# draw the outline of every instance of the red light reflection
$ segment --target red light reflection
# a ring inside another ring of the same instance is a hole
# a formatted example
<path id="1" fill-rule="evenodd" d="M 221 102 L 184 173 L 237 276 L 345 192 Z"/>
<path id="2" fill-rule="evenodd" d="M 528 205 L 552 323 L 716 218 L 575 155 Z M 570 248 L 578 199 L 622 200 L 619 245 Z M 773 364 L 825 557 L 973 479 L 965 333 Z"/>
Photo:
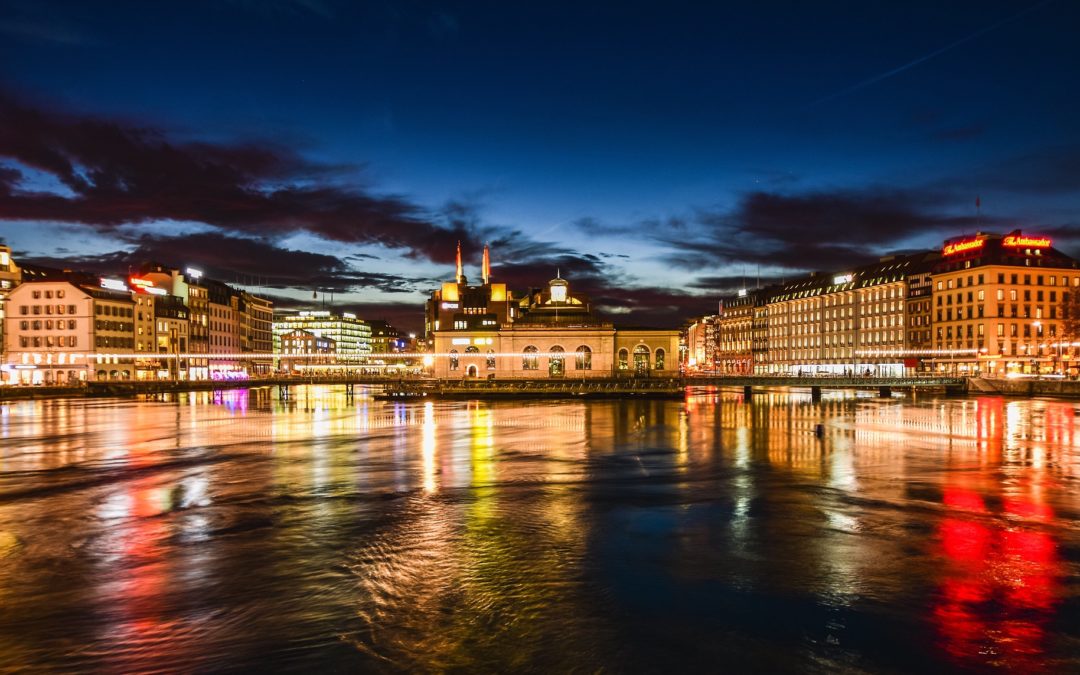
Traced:
<path id="1" fill-rule="evenodd" d="M 1008 498 L 1002 500 L 1002 515 L 990 512 L 982 495 L 971 489 L 953 486 L 945 489 L 943 501 L 950 511 L 940 524 L 941 553 L 946 562 L 945 574 L 933 615 L 944 651 L 963 666 L 984 665 L 983 660 L 1012 669 L 1026 671 L 1041 669 L 1047 626 L 1055 605 L 1060 567 L 1055 540 L 1039 527 L 1053 520 L 1053 510 L 1036 496 L 1024 499 Z"/>

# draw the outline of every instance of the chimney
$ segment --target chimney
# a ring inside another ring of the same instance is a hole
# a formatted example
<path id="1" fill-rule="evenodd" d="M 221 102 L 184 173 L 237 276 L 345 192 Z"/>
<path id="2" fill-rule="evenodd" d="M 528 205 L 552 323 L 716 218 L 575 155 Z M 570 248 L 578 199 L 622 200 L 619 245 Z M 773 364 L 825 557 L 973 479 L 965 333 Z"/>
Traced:
<path id="1" fill-rule="evenodd" d="M 486 243 L 483 250 L 482 271 L 482 280 L 485 285 L 490 283 L 490 263 L 489 248 Z"/>
<path id="2" fill-rule="evenodd" d="M 456 259 L 456 279 L 457 283 L 462 283 L 464 278 L 462 262 L 461 249 L 460 239 L 457 244 Z"/>

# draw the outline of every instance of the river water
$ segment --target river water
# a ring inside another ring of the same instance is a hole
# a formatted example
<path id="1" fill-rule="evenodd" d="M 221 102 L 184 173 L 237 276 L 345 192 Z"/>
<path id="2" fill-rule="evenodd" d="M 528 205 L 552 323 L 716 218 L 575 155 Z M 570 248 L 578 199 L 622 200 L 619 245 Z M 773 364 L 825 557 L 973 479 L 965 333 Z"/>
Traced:
<path id="1" fill-rule="evenodd" d="M 367 389 L 348 397 L 342 387 L 308 387 L 281 401 L 273 389 L 180 395 L 166 400 L 49 400 L 0 404 L 0 670 L 237 670 L 649 672 L 708 671 L 910 672 L 952 669 L 1080 670 L 1080 484 L 1080 418 L 1076 403 L 1041 400 L 827 397 L 818 405 L 799 393 L 766 392 L 747 405 L 738 395 L 700 390 L 679 401 L 378 402 Z"/>

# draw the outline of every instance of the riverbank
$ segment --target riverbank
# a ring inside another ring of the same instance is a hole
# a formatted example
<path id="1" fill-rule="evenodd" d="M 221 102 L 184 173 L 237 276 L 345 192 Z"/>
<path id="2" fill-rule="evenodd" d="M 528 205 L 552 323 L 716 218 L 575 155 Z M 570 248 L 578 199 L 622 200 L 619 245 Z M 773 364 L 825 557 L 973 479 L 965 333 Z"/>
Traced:
<path id="1" fill-rule="evenodd" d="M 67 398 L 108 397 L 130 397 L 144 395 L 268 387 L 285 387 L 316 384 L 333 385 L 385 385 L 386 391 L 376 397 L 387 400 L 404 400 L 430 398 L 461 399 L 580 398 L 618 398 L 627 397 L 676 398 L 684 395 L 686 387 L 698 385 L 695 380 L 657 379 L 550 380 L 490 380 L 458 381 L 407 380 L 374 377 L 358 378 L 336 377 L 304 378 L 289 377 L 230 381 L 157 381 L 89 383 L 72 387 L 46 387 L 0 386 L 0 401 Z M 1000 396 L 1024 398 L 1043 397 L 1070 399 L 1080 399 L 1080 381 L 1027 379 L 993 379 L 971 378 L 967 381 L 966 396 Z M 769 381 L 766 385 L 773 388 L 789 388 L 794 385 Z"/>
<path id="2" fill-rule="evenodd" d="M 77 386 L 52 387 L 36 386 L 0 386 L 0 401 L 57 398 L 120 397 L 204 391 L 213 391 L 267 387 L 284 387 L 317 384 L 340 385 L 374 384 L 379 385 L 396 382 L 397 378 L 366 377 L 362 378 L 338 377 L 283 377 L 228 381 L 150 381 L 85 383 Z"/>
<path id="3" fill-rule="evenodd" d="M 642 379 L 536 380 L 466 380 L 414 382 L 400 382 L 387 386 L 385 392 L 375 397 L 382 400 L 416 400 L 428 398 L 449 399 L 488 399 L 497 400 L 538 398 L 588 398 L 592 399 L 613 398 L 679 398 L 685 394 L 685 386 L 679 379 Z"/>
<path id="4" fill-rule="evenodd" d="M 1076 399 L 1080 398 L 1080 381 L 1072 380 L 1044 379 L 999 379 L 969 378 L 968 383 L 968 395 L 996 395 L 1027 398 L 1038 397 L 1047 397 Z"/>

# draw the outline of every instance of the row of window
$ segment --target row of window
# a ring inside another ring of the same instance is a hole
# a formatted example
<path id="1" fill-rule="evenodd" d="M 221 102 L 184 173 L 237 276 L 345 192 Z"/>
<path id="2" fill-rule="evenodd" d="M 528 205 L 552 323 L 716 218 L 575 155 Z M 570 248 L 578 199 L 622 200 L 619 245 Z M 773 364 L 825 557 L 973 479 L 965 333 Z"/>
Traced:
<path id="1" fill-rule="evenodd" d="M 31 330 L 75 330 L 77 325 L 76 320 L 72 319 L 68 320 L 53 320 L 36 320 L 30 321 L 24 320 L 20 321 L 20 329 L 24 331 Z"/>
<path id="2" fill-rule="evenodd" d="M 54 296 L 54 291 L 50 290 L 32 290 L 32 297 L 35 299 L 40 299 L 44 296 L 45 299 L 52 299 Z M 59 299 L 65 297 L 65 292 L 63 289 L 55 290 L 55 297 Z"/>
<path id="3" fill-rule="evenodd" d="M 27 348 L 78 347 L 77 336 L 73 335 L 68 336 L 66 335 L 56 336 L 51 335 L 42 337 L 40 336 L 29 337 L 20 335 L 19 342 L 21 348 Z"/>
<path id="4" fill-rule="evenodd" d="M 134 316 L 133 309 L 132 307 L 123 307 L 112 305 L 103 305 L 99 304 L 95 306 L 95 314 L 98 315 L 122 317 L 126 317 L 130 318 Z"/>
<path id="5" fill-rule="evenodd" d="M 32 314 L 35 315 L 41 315 L 66 314 L 76 314 L 76 305 L 65 305 L 61 304 L 53 305 L 48 305 L 20 305 L 19 310 L 19 314 L 25 316 Z"/>

